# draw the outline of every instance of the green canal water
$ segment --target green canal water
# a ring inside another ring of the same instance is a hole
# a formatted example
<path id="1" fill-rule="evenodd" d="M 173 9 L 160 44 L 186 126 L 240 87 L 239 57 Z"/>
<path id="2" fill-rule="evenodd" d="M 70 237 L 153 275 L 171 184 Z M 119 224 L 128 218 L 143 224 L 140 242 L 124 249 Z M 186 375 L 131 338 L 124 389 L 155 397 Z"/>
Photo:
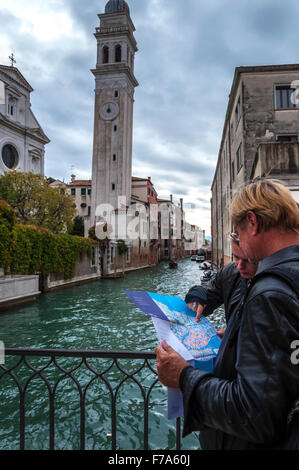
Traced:
<path id="1" fill-rule="evenodd" d="M 140 311 L 125 295 L 124 290 L 142 290 L 183 297 L 191 286 L 200 282 L 199 264 L 186 259 L 179 262 L 178 269 L 170 270 L 167 263 L 162 263 L 158 266 L 126 274 L 124 278 L 103 280 L 42 295 L 35 302 L 0 313 L 0 340 L 4 342 L 6 348 L 44 348 L 51 349 L 153 351 L 158 342 L 151 319 Z M 40 358 L 28 358 L 29 366 L 23 363 L 13 371 L 26 386 L 25 405 L 25 449 L 49 449 L 49 388 L 59 380 L 55 393 L 55 449 L 80 449 L 80 396 L 76 382 L 87 385 L 95 376 L 89 368 L 81 366 L 78 358 L 61 358 L 56 361 L 62 369 L 52 366 L 45 368 L 50 359 Z M 143 398 L 139 385 L 132 380 L 125 380 L 117 396 L 117 447 L 124 450 L 143 449 Z M 111 397 L 105 381 L 97 379 L 89 385 L 85 403 L 86 450 L 111 449 Z M 175 420 L 167 420 L 167 389 L 158 383 L 151 392 L 149 411 L 149 449 L 175 449 Z M 0 449 L 17 449 L 19 445 L 19 392 L 14 380 L 6 374 L 0 381 Z M 88 364 L 97 371 L 109 370 L 105 376 L 114 389 L 124 377 L 116 366 L 109 368 L 112 360 L 90 359 Z M 134 376 L 148 391 L 154 379 L 153 373 L 147 368 Z M 182 449 L 198 449 L 198 435 L 192 434 L 182 440 Z M 137 370 L 143 361 L 122 360 L 118 363 L 131 372 Z M 9 368 L 17 364 L 19 358 L 6 356 L 4 365 Z M 30 366 L 40 370 L 44 367 L 45 382 L 37 373 L 29 380 L 32 375 Z M 71 379 L 64 374 L 64 369 L 69 371 L 76 368 Z M 213 320 L 216 326 L 223 326 L 217 315 Z M 155 369 L 155 360 L 150 365 Z"/>

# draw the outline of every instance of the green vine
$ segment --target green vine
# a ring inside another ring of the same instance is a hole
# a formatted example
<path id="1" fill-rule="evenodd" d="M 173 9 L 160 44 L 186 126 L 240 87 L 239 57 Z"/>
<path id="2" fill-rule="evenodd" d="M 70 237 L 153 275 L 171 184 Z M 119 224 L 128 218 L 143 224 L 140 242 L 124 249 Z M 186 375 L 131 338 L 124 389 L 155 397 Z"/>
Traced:
<path id="1" fill-rule="evenodd" d="M 12 208 L 4 201 L 0 201 L 0 265 L 6 273 L 9 269 L 9 266 L 11 261 L 10 254 L 10 249 L 12 244 L 13 238 L 12 231 L 16 223 L 16 217 L 14 212 Z"/>
<path id="2" fill-rule="evenodd" d="M 91 257 L 93 241 L 82 237 L 65 234 L 55 235 L 49 230 L 42 227 L 17 224 L 13 210 L 9 205 L 0 200 L 0 265 L 4 270 L 6 274 L 21 274 L 26 275 L 35 274 L 40 272 L 44 275 L 52 274 L 63 274 L 66 280 L 74 276 L 75 269 L 79 256 L 85 253 Z"/>
<path id="3" fill-rule="evenodd" d="M 118 248 L 119 255 L 123 255 L 124 254 L 128 251 L 128 247 L 123 240 L 119 240 L 117 244 Z"/>

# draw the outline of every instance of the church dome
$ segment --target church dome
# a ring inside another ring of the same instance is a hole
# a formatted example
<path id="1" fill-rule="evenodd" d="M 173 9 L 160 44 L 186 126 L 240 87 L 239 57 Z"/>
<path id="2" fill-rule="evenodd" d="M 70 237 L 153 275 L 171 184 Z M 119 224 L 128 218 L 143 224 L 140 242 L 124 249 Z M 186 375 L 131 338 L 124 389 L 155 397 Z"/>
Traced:
<path id="1" fill-rule="evenodd" d="M 125 0 L 109 0 L 105 7 L 105 13 L 115 13 L 119 12 L 126 11 L 129 13 L 130 13 L 129 7 Z"/>

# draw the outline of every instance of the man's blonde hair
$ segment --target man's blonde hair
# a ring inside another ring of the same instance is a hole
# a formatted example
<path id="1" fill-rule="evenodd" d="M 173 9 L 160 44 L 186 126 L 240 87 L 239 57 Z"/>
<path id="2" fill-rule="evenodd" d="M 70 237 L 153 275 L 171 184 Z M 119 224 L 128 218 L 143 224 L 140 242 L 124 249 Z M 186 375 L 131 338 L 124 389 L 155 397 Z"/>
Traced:
<path id="1" fill-rule="evenodd" d="M 248 211 L 253 211 L 257 218 L 259 225 L 259 229 L 268 230 L 272 228 L 278 228 L 287 231 L 294 231 L 299 233 L 299 209 L 297 204 L 291 193 L 283 184 L 278 181 L 269 179 L 262 179 L 249 184 L 237 193 L 232 202 L 231 207 L 232 221 L 235 226 L 242 226 Z"/>

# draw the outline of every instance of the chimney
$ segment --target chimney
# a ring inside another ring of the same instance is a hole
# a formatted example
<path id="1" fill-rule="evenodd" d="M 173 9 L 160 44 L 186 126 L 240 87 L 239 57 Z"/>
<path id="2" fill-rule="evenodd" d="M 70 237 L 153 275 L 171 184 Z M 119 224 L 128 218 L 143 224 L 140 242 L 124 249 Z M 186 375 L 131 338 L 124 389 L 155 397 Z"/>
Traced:
<path id="1" fill-rule="evenodd" d="M 71 176 L 71 182 L 74 183 L 76 178 L 76 177 L 73 173 Z"/>
<path id="2" fill-rule="evenodd" d="M 170 197 L 170 201 L 173 202 L 173 195 L 171 193 Z"/>
<path id="3" fill-rule="evenodd" d="M 183 198 L 180 198 L 180 205 L 182 211 L 183 209 Z"/>

